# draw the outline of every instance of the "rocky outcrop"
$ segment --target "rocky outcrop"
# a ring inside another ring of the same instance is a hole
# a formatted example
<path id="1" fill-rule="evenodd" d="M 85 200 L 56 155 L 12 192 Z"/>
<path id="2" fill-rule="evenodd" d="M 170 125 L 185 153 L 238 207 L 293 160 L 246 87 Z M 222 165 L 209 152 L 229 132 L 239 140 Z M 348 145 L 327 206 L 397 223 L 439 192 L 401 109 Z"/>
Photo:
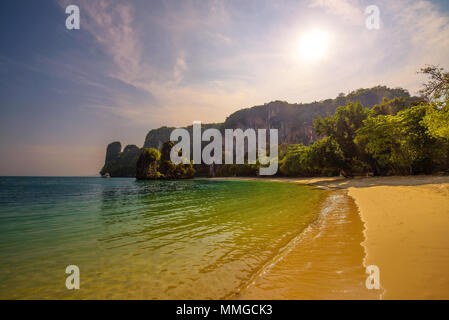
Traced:
<path id="1" fill-rule="evenodd" d="M 170 135 L 173 130 L 177 128 L 173 127 L 168 127 L 164 126 L 157 129 L 153 129 L 149 131 L 145 138 L 145 140 L 143 148 L 155 148 L 159 150 L 161 150 L 162 146 L 163 143 L 169 141 L 170 139 Z"/>
<path id="2" fill-rule="evenodd" d="M 107 146 L 106 154 L 105 163 L 108 163 L 118 159 L 120 153 L 122 148 L 120 142 L 116 141 L 111 143 Z"/>
<path id="3" fill-rule="evenodd" d="M 350 102 L 360 102 L 366 107 L 371 108 L 375 105 L 381 103 L 384 97 L 391 99 L 395 97 L 401 97 L 407 100 L 411 99 L 409 93 L 403 89 L 391 89 L 384 86 L 379 86 L 369 89 L 360 89 L 350 93 L 348 95 L 340 94 L 337 98 L 324 100 L 306 104 L 293 104 L 283 101 L 275 101 L 250 108 L 242 109 L 230 115 L 223 124 L 223 128 L 235 129 L 239 128 L 245 130 L 249 128 L 258 129 L 278 129 L 279 140 L 279 144 L 285 143 L 292 144 L 301 143 L 305 145 L 309 145 L 315 141 L 316 137 L 313 128 L 313 119 L 319 117 L 325 117 L 333 114 L 338 106 L 343 106 Z"/>
<path id="4" fill-rule="evenodd" d="M 135 177 L 136 164 L 139 157 L 141 153 L 141 149 L 135 145 L 127 145 L 122 153 L 121 146 L 120 142 L 114 142 L 109 144 L 107 148 L 105 163 L 100 173 L 103 177 L 107 172 L 112 177 Z"/>
<path id="5" fill-rule="evenodd" d="M 158 162 L 160 158 L 160 153 L 157 149 L 153 148 L 145 148 L 143 152 L 140 155 L 136 164 L 136 180 L 153 180 L 157 179 L 161 176 L 158 172 Z"/>

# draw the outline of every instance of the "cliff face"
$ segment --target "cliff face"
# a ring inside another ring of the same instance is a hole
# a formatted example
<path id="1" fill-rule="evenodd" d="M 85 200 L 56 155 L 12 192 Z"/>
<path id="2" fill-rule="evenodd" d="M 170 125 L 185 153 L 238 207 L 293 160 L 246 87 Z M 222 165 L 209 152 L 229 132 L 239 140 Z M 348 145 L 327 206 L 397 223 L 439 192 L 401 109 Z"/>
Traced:
<path id="1" fill-rule="evenodd" d="M 250 128 L 255 129 L 278 129 L 279 143 L 299 143 L 308 144 L 312 142 L 314 138 L 312 127 L 312 119 L 321 114 L 323 110 L 319 109 L 314 109 L 310 106 L 306 106 L 291 104 L 281 101 L 275 101 L 264 105 L 238 111 L 228 117 L 223 126 L 224 128 L 245 130 Z"/>
<path id="2" fill-rule="evenodd" d="M 104 174 L 109 173 L 111 177 L 134 177 L 136 172 L 136 164 L 139 157 L 141 153 L 141 149 L 134 145 L 127 145 L 122 152 L 120 142 L 114 142 L 109 144 L 107 148 L 105 163 L 103 167 L 100 172 L 101 175 L 106 175 Z"/>
<path id="3" fill-rule="evenodd" d="M 122 148 L 120 142 L 111 142 L 107 147 L 106 154 L 105 163 L 108 163 L 118 159 L 120 153 Z"/>
<path id="4" fill-rule="evenodd" d="M 155 148 L 161 150 L 164 143 L 170 140 L 170 135 L 173 130 L 177 128 L 173 127 L 169 127 L 164 126 L 157 129 L 150 130 L 146 136 L 143 148 Z M 214 128 L 221 129 L 223 124 L 221 123 L 213 123 L 211 124 L 202 124 L 202 130 L 205 130 L 209 128 Z M 193 126 L 182 127 L 189 132 L 192 138 Z"/>
<path id="5" fill-rule="evenodd" d="M 338 106 L 343 106 L 350 102 L 360 102 L 366 107 L 371 108 L 376 105 L 382 103 L 383 98 L 392 99 L 396 97 L 411 101 L 412 99 L 407 91 L 401 88 L 391 89 L 384 86 L 379 86 L 369 89 L 360 89 L 347 94 L 341 94 L 336 98 L 305 104 L 291 104 L 284 101 L 275 101 L 259 106 L 240 110 L 227 117 L 224 123 L 203 124 L 201 129 L 216 128 L 222 131 L 226 129 L 240 129 L 245 130 L 249 128 L 258 129 L 278 129 L 279 137 L 279 144 L 284 143 L 293 144 L 302 143 L 309 146 L 316 138 L 312 125 L 312 120 L 319 116 L 324 117 L 333 114 Z M 102 174 L 109 172 L 111 176 L 125 176 L 130 177 L 135 176 L 135 171 L 137 160 L 143 150 L 134 145 L 128 146 L 120 153 L 121 146 L 119 142 L 114 142 L 108 146 L 105 164 L 101 172 Z M 150 130 L 145 139 L 143 148 L 155 148 L 160 150 L 165 142 L 169 141 L 170 134 L 175 127 L 164 127 Z M 195 165 L 198 173 L 208 172 L 208 168 Z M 192 134 L 192 125 L 186 128 Z"/>
<path id="6" fill-rule="evenodd" d="M 372 108 L 373 106 L 381 103 L 384 97 L 388 99 L 399 97 L 410 99 L 409 93 L 403 89 L 390 89 L 383 86 L 379 86 L 369 89 L 360 89 L 347 95 L 341 94 L 336 98 L 305 104 L 292 104 L 282 101 L 275 101 L 259 106 L 240 110 L 230 115 L 226 120 L 222 127 L 233 129 L 239 128 L 243 130 L 250 128 L 257 129 L 278 129 L 279 139 L 279 144 L 284 143 L 292 144 L 301 143 L 308 145 L 312 143 L 316 138 L 312 125 L 312 120 L 320 116 L 323 117 L 333 114 L 338 106 L 343 106 L 350 102 L 361 102 L 365 107 Z"/>
<path id="7" fill-rule="evenodd" d="M 164 126 L 157 129 L 154 129 L 150 130 L 146 136 L 143 148 L 155 148 L 159 150 L 161 150 L 163 143 L 169 141 L 171 132 L 175 129 L 177 128 L 173 127 L 168 127 Z"/>

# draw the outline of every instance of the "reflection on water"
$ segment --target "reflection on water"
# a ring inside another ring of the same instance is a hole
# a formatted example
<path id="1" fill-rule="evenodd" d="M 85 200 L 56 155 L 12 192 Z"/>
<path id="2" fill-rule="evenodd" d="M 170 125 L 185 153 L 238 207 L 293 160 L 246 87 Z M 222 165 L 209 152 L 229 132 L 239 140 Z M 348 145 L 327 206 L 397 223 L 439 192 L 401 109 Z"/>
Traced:
<path id="1" fill-rule="evenodd" d="M 328 192 L 294 184 L 253 181 L 154 181 L 138 182 L 132 179 L 70 178 L 0 178 L 0 298 L 71 298 L 106 299 L 111 298 L 162 299 L 166 298 L 203 299 L 229 297 L 241 288 L 287 244 L 317 218 L 321 203 Z M 70 264 L 78 265 L 81 271 L 81 290 L 70 291 L 65 288 L 65 267 Z"/>
<path id="2" fill-rule="evenodd" d="M 261 270 L 238 298 L 245 299 L 380 299 L 381 290 L 367 290 L 365 283 L 367 276 L 363 263 L 365 253 L 361 243 L 364 239 L 363 232 L 363 225 L 354 202 L 344 191 L 338 191 L 329 196 L 325 201 L 320 219 L 298 237 L 296 245 L 282 255 L 272 264 Z"/>

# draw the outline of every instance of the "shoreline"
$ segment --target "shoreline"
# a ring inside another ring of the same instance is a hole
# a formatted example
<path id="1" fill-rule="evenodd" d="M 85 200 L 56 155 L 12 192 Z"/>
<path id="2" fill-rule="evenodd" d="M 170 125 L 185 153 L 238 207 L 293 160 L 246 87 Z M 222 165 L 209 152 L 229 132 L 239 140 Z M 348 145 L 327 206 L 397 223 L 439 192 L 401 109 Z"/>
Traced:
<path id="1" fill-rule="evenodd" d="M 217 180 L 227 180 L 238 179 L 296 183 L 334 190 L 344 189 L 354 201 L 358 208 L 358 213 L 364 225 L 364 239 L 361 243 L 365 251 L 365 256 L 363 262 L 365 266 L 374 265 L 378 266 L 380 271 L 380 284 L 383 291 L 382 299 L 449 299 L 449 277 L 446 272 L 449 268 L 449 237 L 446 232 L 449 228 L 449 176 L 391 176 L 347 179 L 341 177 L 325 178 L 211 178 Z"/>
<path id="2" fill-rule="evenodd" d="M 283 253 L 269 268 L 259 273 L 258 277 L 252 280 L 236 298 L 243 300 L 290 300 L 294 299 L 317 300 L 327 299 L 332 300 L 352 299 L 357 300 L 379 300 L 381 290 L 367 290 L 365 286 L 365 269 L 363 265 L 365 250 L 361 243 L 363 239 L 363 223 L 360 218 L 355 203 L 345 190 L 331 190 L 327 195 L 321 206 L 318 219 L 299 235 L 288 251 Z"/>

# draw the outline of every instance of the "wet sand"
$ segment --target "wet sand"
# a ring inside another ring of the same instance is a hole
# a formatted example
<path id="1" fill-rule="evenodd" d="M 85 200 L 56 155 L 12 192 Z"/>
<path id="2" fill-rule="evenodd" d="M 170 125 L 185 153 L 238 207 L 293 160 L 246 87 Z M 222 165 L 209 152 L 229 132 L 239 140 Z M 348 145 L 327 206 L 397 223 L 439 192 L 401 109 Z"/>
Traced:
<path id="1" fill-rule="evenodd" d="M 295 182 L 328 188 L 345 189 L 354 200 L 364 226 L 362 239 L 358 236 L 360 227 L 347 228 L 343 231 L 337 228 L 328 231 L 336 236 L 354 238 L 361 241 L 364 251 L 363 266 L 374 265 L 379 266 L 382 291 L 381 299 L 449 299 L 449 176 L 413 176 L 411 177 L 383 177 L 352 179 L 336 178 L 291 179 L 269 179 L 273 181 Z M 287 288 L 272 290 L 276 285 L 277 277 L 290 268 L 292 287 L 306 274 L 298 271 L 308 262 L 302 259 L 313 259 L 315 257 L 301 254 L 302 246 L 298 246 L 279 263 L 279 267 L 274 267 L 264 275 L 263 285 L 254 285 L 261 290 L 248 288 L 248 297 L 299 299 L 306 297 L 325 299 L 330 297 L 326 288 L 322 289 L 323 293 L 312 296 L 294 288 Z M 346 244 L 346 249 L 352 251 L 355 259 L 361 255 L 350 244 Z M 323 243 L 320 250 L 327 251 L 332 242 Z M 343 295 L 335 298 L 347 298 Z M 316 271 L 323 267 L 315 267 Z M 314 278 L 309 273 L 308 278 Z M 290 287 L 286 281 L 285 286 Z"/>
<path id="2" fill-rule="evenodd" d="M 368 290 L 365 285 L 366 276 L 363 261 L 365 254 L 364 248 L 361 244 L 364 238 L 363 233 L 363 225 L 354 202 L 345 191 L 335 191 L 325 201 L 319 220 L 304 233 L 290 251 L 283 255 L 281 259 L 265 269 L 235 298 L 244 299 L 380 299 L 381 290 Z"/>
<path id="3" fill-rule="evenodd" d="M 365 224 L 365 241 L 362 243 L 366 249 L 365 265 L 378 265 L 380 272 L 380 279 L 381 285 L 385 291 L 382 299 L 449 299 L 449 177 L 439 176 L 414 176 L 412 177 L 385 177 L 329 181 L 321 181 L 317 179 L 311 183 L 330 187 L 345 188 L 356 203 L 359 208 L 361 217 Z"/>

